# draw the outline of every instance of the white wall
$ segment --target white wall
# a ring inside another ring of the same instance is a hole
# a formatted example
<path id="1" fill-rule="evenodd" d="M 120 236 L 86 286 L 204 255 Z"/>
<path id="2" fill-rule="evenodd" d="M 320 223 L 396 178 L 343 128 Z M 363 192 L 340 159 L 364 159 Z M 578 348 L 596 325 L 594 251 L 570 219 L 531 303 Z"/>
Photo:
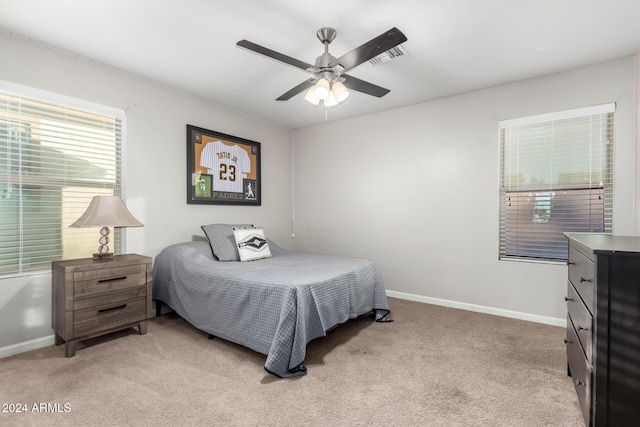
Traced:
<path id="1" fill-rule="evenodd" d="M 125 110 L 127 118 L 125 170 L 126 178 L 126 201 L 131 212 L 146 226 L 127 230 L 127 252 L 154 256 L 164 247 L 170 244 L 191 239 L 193 235 L 203 235 L 199 225 L 217 222 L 245 222 L 263 225 L 268 236 L 284 247 L 291 247 L 291 198 L 292 130 L 205 103 L 196 98 L 33 43 L 0 33 L 0 79 L 90 101 Z M 186 124 L 193 125 L 260 142 L 262 146 L 262 206 L 232 206 L 186 205 Z M 50 273 L 22 278 L 0 279 L 0 356 L 52 342 Z"/>
<path id="2" fill-rule="evenodd" d="M 368 257 L 377 261 L 391 295 L 563 325 L 565 317 L 566 266 L 498 260 L 499 176 L 498 120 L 612 102 L 617 102 L 615 129 L 615 233 L 634 234 L 635 132 L 635 58 L 628 58 L 612 62 L 348 120 L 294 131 L 295 249 Z"/>

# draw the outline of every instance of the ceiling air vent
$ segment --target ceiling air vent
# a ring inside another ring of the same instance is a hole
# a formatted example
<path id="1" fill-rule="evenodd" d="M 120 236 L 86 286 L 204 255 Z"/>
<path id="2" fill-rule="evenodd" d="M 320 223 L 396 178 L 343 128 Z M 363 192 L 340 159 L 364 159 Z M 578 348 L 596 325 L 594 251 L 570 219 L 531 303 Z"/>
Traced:
<path id="1" fill-rule="evenodd" d="M 368 62 L 373 66 L 388 62 L 398 57 L 408 54 L 407 50 L 406 50 L 402 44 L 401 44 L 392 48 L 369 60 Z"/>

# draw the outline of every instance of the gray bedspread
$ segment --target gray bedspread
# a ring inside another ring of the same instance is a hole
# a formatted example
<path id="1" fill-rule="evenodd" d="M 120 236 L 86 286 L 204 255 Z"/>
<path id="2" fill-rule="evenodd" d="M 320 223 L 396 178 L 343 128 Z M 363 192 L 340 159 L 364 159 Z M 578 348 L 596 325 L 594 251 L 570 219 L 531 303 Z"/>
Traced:
<path id="1" fill-rule="evenodd" d="M 207 241 L 197 241 L 172 245 L 161 251 L 154 261 L 153 280 L 153 298 L 165 303 L 195 327 L 210 334 L 244 346 L 267 356 L 265 367 L 267 371 L 280 377 L 290 377 L 307 373 L 303 365 L 307 343 L 316 338 L 326 336 L 326 331 L 348 320 L 373 311 L 377 321 L 387 321 L 389 312 L 384 284 L 375 262 L 365 259 L 303 253 L 285 250 L 270 242 L 271 258 L 248 262 L 222 262 L 215 260 Z"/>

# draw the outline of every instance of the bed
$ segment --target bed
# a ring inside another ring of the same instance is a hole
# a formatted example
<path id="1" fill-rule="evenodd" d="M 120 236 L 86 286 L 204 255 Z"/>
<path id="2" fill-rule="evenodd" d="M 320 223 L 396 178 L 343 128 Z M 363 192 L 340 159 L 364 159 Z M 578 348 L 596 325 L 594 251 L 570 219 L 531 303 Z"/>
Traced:
<path id="1" fill-rule="evenodd" d="M 209 334 L 241 345 L 267 356 L 264 370 L 279 377 L 289 377 L 307 374 L 303 365 L 307 343 L 324 335 L 338 325 L 362 315 L 369 314 L 378 322 L 391 321 L 383 280 L 374 262 L 366 259 L 304 253 L 286 250 L 265 239 L 262 246 L 269 248 L 269 257 L 246 262 L 233 260 L 224 261 L 216 257 L 221 252 L 214 252 L 213 239 L 174 244 L 163 249 L 155 259 L 153 274 L 153 295 L 155 300 L 162 301 L 193 326 Z"/>

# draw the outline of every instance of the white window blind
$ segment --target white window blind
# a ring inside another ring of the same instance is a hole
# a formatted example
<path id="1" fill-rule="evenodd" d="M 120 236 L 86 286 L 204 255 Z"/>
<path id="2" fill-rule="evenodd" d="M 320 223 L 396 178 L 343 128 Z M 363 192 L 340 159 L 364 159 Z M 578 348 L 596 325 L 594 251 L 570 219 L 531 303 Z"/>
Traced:
<path id="1" fill-rule="evenodd" d="M 500 122 L 501 185 L 500 190 L 500 258 L 524 258 L 548 260 L 567 260 L 567 242 L 563 232 L 611 232 L 613 217 L 613 166 L 614 116 L 615 104 L 602 105 Z"/>
<path id="2" fill-rule="evenodd" d="M 122 195 L 122 152 L 124 117 L 123 111 L 101 106 L 0 81 L 0 275 L 17 275 L 32 271 L 49 269 L 52 260 L 90 257 L 98 248 L 99 229 L 68 228 L 70 224 L 82 215 L 93 196 L 99 194 Z M 116 229 L 110 246 L 118 253 L 122 250 L 122 232 Z"/>

